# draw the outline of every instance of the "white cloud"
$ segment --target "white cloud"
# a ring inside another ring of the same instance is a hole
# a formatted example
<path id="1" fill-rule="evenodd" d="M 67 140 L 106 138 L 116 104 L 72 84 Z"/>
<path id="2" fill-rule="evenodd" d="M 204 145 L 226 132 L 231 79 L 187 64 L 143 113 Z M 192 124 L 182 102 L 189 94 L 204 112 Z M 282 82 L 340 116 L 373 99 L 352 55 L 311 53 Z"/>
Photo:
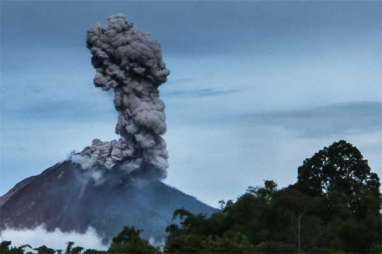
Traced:
<path id="1" fill-rule="evenodd" d="M 75 246 L 80 246 L 86 248 L 101 250 L 105 250 L 108 246 L 104 245 L 101 239 L 94 229 L 90 228 L 83 234 L 75 232 L 63 232 L 57 229 L 51 232 L 47 231 L 44 226 L 41 225 L 33 229 L 23 229 L 23 230 L 8 228 L 0 232 L 0 241 L 12 241 L 12 245 L 16 246 L 20 246 L 25 244 L 29 244 L 34 248 L 44 245 L 50 248 L 56 249 L 60 249 L 64 250 L 66 246 L 69 241 L 73 241 L 75 244 Z"/>

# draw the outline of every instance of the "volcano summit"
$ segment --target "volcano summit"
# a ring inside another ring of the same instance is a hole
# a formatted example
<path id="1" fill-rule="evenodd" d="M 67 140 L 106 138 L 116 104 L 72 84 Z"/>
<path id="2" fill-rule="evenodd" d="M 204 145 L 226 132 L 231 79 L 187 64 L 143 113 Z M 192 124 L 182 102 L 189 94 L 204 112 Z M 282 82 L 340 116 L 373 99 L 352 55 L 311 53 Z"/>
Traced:
<path id="1" fill-rule="evenodd" d="M 84 232 L 91 226 L 106 240 L 110 239 L 126 225 L 133 225 L 143 230 L 143 237 L 163 238 L 166 226 L 171 223 L 172 214 L 176 208 L 184 208 L 195 213 L 213 213 L 214 209 L 160 181 L 167 176 L 168 158 L 165 140 L 160 136 L 166 132 L 165 113 L 165 106 L 159 96 L 159 86 L 165 82 L 169 73 L 163 61 L 159 43 L 146 34 L 136 30 L 126 16 L 120 15 L 109 18 L 107 26 L 96 26 L 87 32 L 87 45 L 92 55 L 92 63 L 96 70 L 94 85 L 106 91 L 112 90 L 114 97 L 114 106 L 118 113 L 118 119 L 115 132 L 120 135 L 120 140 L 104 141 L 95 138 L 91 145 L 86 147 L 82 151 L 72 153 L 68 160 L 56 164 L 39 175 L 27 178 L 20 182 L 0 199 L 0 230 L 5 228 L 28 229 L 43 225 L 49 230 L 55 230 Z"/>

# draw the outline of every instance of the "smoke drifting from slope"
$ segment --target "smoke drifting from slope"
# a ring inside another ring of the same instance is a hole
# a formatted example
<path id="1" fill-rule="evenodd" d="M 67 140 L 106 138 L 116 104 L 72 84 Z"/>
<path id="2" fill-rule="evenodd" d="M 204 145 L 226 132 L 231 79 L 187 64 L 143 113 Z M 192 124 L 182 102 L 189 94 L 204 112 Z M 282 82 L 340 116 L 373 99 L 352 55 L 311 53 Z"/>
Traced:
<path id="1" fill-rule="evenodd" d="M 133 24 L 123 15 L 109 17 L 107 26 L 97 26 L 89 30 L 87 34 L 87 45 L 92 55 L 92 63 L 96 71 L 94 82 L 95 86 L 107 91 L 112 89 L 114 93 L 114 104 L 118 114 L 118 121 L 116 125 L 116 133 L 122 137 L 118 140 L 108 141 L 94 140 L 91 146 L 87 147 L 79 153 L 74 153 L 71 158 L 73 162 L 80 163 L 86 169 L 102 166 L 111 169 L 116 167 L 130 173 L 139 169 L 145 169 L 160 177 L 165 177 L 168 164 L 168 157 L 165 140 L 160 136 L 166 132 L 165 113 L 165 106 L 159 96 L 158 87 L 167 80 L 169 73 L 162 59 L 161 49 L 159 43 L 151 38 L 148 34 L 135 30 Z"/>

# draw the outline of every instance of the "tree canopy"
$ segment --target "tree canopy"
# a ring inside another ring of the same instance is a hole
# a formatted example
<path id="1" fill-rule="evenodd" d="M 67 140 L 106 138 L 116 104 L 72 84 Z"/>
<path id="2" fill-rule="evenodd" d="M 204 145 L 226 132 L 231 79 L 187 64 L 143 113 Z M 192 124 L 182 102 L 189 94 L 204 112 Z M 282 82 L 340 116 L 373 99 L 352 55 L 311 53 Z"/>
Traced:
<path id="1" fill-rule="evenodd" d="M 238 252 L 234 247 L 241 246 L 244 252 L 250 250 L 261 253 L 288 252 L 321 252 L 325 253 L 339 251 L 360 253 L 381 251 L 382 227 L 380 182 L 377 174 L 372 172 L 367 162 L 356 147 L 345 141 L 341 140 L 319 151 L 310 158 L 306 159 L 298 169 L 297 182 L 285 188 L 277 189 L 276 183 L 272 181 L 265 181 L 263 187 L 249 187 L 246 193 L 239 197 L 236 202 L 220 202 L 223 210 L 211 216 L 194 215 L 182 210 L 175 213 L 181 220 L 180 226 L 175 224 L 168 227 L 168 237 L 165 249 L 170 253 L 181 253 L 190 252 L 201 253 L 210 251 L 207 247 L 221 245 L 221 240 L 230 236 L 231 245 L 223 247 L 227 253 Z"/>

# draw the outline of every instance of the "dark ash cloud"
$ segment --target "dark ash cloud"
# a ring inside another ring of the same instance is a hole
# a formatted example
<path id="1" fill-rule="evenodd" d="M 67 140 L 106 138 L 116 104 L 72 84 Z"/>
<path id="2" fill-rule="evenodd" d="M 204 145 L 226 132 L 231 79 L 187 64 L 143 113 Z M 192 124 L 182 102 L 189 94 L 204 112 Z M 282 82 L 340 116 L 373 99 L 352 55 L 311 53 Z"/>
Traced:
<path id="1" fill-rule="evenodd" d="M 109 17 L 105 26 L 97 25 L 87 31 L 86 44 L 91 53 L 91 62 L 96 71 L 93 84 L 105 91 L 111 90 L 114 94 L 114 106 L 118 114 L 118 118 L 115 131 L 120 136 L 119 140 L 105 141 L 94 139 L 91 145 L 84 148 L 81 152 L 72 154 L 71 160 L 80 164 L 85 169 L 93 170 L 97 165 L 109 169 L 121 169 L 128 174 L 138 170 L 151 172 L 161 178 L 166 177 L 168 165 L 168 155 L 165 141 L 161 136 L 166 132 L 165 111 L 165 106 L 159 95 L 159 86 L 167 81 L 167 77 L 170 73 L 163 60 L 160 44 L 148 34 L 135 29 L 134 24 L 124 15 L 120 14 Z"/>

